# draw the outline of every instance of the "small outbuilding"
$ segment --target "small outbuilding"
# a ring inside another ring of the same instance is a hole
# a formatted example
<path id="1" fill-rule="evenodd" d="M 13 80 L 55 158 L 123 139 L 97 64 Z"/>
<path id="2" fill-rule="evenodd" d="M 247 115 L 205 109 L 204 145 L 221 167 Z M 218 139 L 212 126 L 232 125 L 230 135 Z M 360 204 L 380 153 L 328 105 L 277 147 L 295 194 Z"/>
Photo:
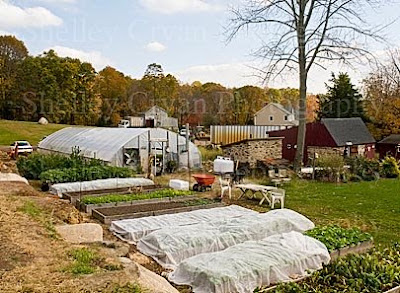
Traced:
<path id="1" fill-rule="evenodd" d="M 147 172 L 151 162 L 155 157 L 158 162 L 162 161 L 161 166 L 165 167 L 168 161 L 174 161 L 178 163 L 180 167 L 186 167 L 188 164 L 188 157 L 191 168 L 200 168 L 202 164 L 200 150 L 191 142 L 189 142 L 189 150 L 186 149 L 186 139 L 175 132 L 160 128 L 111 128 L 89 127 L 69 127 L 60 130 L 50 135 L 39 143 L 38 148 L 40 152 L 44 152 L 66 154 L 71 154 L 74 148 L 78 147 L 84 157 L 89 158 L 96 158 L 114 166 L 124 167 L 141 168 Z"/>
<path id="2" fill-rule="evenodd" d="M 375 158 L 375 140 L 360 117 L 354 118 L 327 118 L 323 119 L 319 122 L 309 123 L 306 126 L 305 151 L 304 154 L 304 163 L 307 164 L 309 158 L 313 157 L 315 153 L 322 154 L 357 155 L 363 156 L 369 158 Z M 289 129 L 278 131 L 269 132 L 270 137 L 283 137 L 282 150 L 283 158 L 293 163 L 297 147 L 297 137 L 298 127 L 294 127 Z"/>
<path id="3" fill-rule="evenodd" d="M 392 156 L 396 158 L 396 159 L 400 159 L 400 134 L 392 134 L 377 143 L 377 149 L 379 153 L 381 159 L 382 159 L 387 156 Z"/>
<path id="4" fill-rule="evenodd" d="M 248 163 L 250 168 L 255 168 L 258 161 L 264 161 L 268 159 L 282 159 L 282 137 L 269 137 L 271 138 L 251 139 L 246 139 L 241 141 L 228 144 L 221 146 L 222 150 L 223 148 L 224 155 L 242 163 Z"/>

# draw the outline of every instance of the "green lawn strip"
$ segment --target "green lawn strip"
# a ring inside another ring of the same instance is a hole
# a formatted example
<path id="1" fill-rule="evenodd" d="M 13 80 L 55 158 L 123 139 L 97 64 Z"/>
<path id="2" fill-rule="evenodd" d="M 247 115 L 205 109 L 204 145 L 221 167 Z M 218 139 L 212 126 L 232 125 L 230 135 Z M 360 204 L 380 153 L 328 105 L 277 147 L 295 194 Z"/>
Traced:
<path id="1" fill-rule="evenodd" d="M 335 224 L 346 227 L 358 227 L 372 234 L 376 242 L 387 244 L 394 241 L 399 241 L 400 237 L 400 222 L 398 218 L 400 214 L 400 180 L 394 179 L 381 179 L 381 180 L 370 182 L 347 183 L 339 184 L 301 180 L 297 180 L 285 186 L 286 194 L 285 207 L 292 209 L 307 216 L 317 225 L 328 225 Z"/>
<path id="2" fill-rule="evenodd" d="M 6 120 L 0 120 L 0 146 L 8 146 L 13 142 L 17 140 L 25 140 L 29 141 L 33 145 L 37 145 L 40 140 L 44 137 L 49 135 L 63 128 L 68 127 L 68 125 L 59 124 L 55 124 L 41 125 L 35 122 L 16 121 Z"/>
<path id="3" fill-rule="evenodd" d="M 84 197 L 80 202 L 87 205 L 92 204 L 101 204 L 110 203 L 127 202 L 141 200 L 150 199 L 165 198 L 169 197 L 186 196 L 194 194 L 189 191 L 182 191 L 166 189 L 167 190 L 163 190 L 146 193 L 130 194 L 113 194 L 102 196 L 90 196 Z"/>

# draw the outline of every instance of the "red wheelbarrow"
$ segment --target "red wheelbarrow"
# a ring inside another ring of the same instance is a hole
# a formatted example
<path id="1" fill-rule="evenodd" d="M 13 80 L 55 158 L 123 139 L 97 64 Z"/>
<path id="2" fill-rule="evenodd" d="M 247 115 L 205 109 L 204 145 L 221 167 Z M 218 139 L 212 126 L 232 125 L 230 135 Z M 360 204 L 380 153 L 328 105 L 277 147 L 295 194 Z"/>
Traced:
<path id="1" fill-rule="evenodd" d="M 194 174 L 193 177 L 196 181 L 197 183 L 193 185 L 193 190 L 202 192 L 213 189 L 212 188 L 212 184 L 213 184 L 215 180 L 215 176 L 207 174 Z"/>

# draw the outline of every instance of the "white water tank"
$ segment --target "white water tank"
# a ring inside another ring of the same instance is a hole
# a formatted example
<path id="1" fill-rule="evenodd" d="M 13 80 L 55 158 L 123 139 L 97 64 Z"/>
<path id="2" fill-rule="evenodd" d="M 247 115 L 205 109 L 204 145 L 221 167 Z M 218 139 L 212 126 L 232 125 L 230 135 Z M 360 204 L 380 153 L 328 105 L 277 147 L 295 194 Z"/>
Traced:
<path id="1" fill-rule="evenodd" d="M 214 161 L 214 173 L 222 174 L 229 173 L 233 173 L 234 171 L 234 161 L 229 158 L 222 157 L 218 156 Z"/>

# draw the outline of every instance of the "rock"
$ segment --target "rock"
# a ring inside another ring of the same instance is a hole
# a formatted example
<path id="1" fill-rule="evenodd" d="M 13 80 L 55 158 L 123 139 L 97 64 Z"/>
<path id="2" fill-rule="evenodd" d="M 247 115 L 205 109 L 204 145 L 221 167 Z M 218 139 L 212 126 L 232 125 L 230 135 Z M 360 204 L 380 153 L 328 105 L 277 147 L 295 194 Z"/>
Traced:
<path id="1" fill-rule="evenodd" d="M 129 244 L 121 243 L 116 243 L 115 246 L 115 252 L 117 256 L 122 257 L 123 257 L 127 256 L 130 250 L 130 248 Z"/>
<path id="2" fill-rule="evenodd" d="M 125 265 L 127 264 L 131 264 L 132 262 L 132 260 L 126 257 L 120 257 L 118 258 L 121 263 Z"/>
<path id="3" fill-rule="evenodd" d="M 85 243 L 103 242 L 103 231 L 102 227 L 98 224 L 90 223 L 86 223 L 84 224 L 68 225 L 56 226 L 56 230 L 65 241 L 76 244 Z"/>
<path id="4" fill-rule="evenodd" d="M 137 265 L 139 274 L 138 283 L 143 287 L 151 292 L 164 293 L 179 293 L 168 281 L 159 275 L 147 269 L 140 265 Z"/>
<path id="5" fill-rule="evenodd" d="M 47 119 L 45 117 L 41 117 L 38 122 L 38 124 L 43 125 L 47 125 L 49 123 Z"/>
<path id="6" fill-rule="evenodd" d="M 135 262 L 136 262 L 141 265 L 145 265 L 150 263 L 151 261 L 148 257 L 139 252 L 134 252 L 136 253 L 131 253 L 129 254 L 129 258 Z"/>

